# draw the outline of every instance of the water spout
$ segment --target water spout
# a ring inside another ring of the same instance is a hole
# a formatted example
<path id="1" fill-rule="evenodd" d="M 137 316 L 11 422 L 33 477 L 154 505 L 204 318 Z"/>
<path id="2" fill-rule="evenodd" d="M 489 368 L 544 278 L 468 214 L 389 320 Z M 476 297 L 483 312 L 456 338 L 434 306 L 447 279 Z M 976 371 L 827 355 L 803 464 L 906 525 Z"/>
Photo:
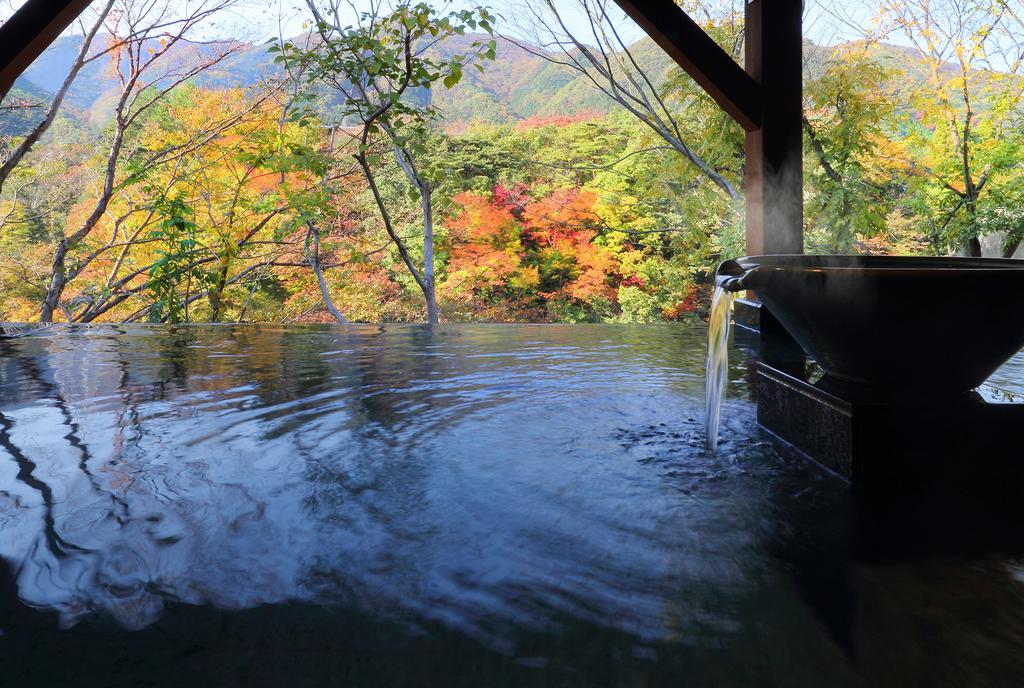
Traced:
<path id="1" fill-rule="evenodd" d="M 706 447 L 710 452 L 716 452 L 718 443 L 721 408 L 728 380 L 728 344 L 731 321 L 731 311 L 735 293 L 727 288 L 720 279 L 716 286 L 713 298 L 708 328 L 708 350 L 706 367 L 705 412 Z"/>

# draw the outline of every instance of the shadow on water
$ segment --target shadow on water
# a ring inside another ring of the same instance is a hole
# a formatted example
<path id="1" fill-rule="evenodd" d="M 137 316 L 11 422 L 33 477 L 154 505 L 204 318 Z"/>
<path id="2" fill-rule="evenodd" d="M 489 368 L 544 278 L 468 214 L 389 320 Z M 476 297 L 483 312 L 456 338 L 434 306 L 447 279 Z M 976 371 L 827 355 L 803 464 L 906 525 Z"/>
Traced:
<path id="1" fill-rule="evenodd" d="M 789 565 L 798 593 L 854 669 L 857 685 L 1011 686 L 1024 667 L 1024 500 L 986 499 L 985 492 L 1005 496 L 1008 488 L 992 478 L 928 484 L 931 491 L 890 489 L 881 494 L 838 497 L 833 494 L 811 493 L 806 500 L 791 497 L 808 493 L 806 482 L 794 476 L 777 483 L 771 505 L 780 511 L 765 547 L 776 559 Z M 965 457 L 964 473 L 971 471 L 969 457 Z"/>
<path id="2" fill-rule="evenodd" d="M 694 327 L 215 327 L 78 328 L 0 342 L 0 675 L 5 686 L 88 685 L 1007 685 L 1024 670 L 1024 576 L 1020 513 L 952 507 L 953 502 L 868 504 L 851 497 L 844 484 L 775 444 L 755 426 L 742 348 L 735 351 L 718 455 L 705 452 L 702 425 L 704 332 Z"/>

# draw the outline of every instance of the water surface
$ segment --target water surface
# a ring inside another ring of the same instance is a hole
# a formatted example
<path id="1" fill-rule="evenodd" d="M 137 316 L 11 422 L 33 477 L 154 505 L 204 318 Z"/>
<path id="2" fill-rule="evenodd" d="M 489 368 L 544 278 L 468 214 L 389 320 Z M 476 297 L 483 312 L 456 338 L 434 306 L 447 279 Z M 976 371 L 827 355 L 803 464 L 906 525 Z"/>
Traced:
<path id="1" fill-rule="evenodd" d="M 837 685 L 1003 685 L 1024 670 L 1024 548 L 967 534 L 933 541 L 916 531 L 887 538 L 852 503 L 846 484 L 778 446 L 755 425 L 748 353 L 734 347 L 718 454 L 706 452 L 703 425 L 705 333 L 700 326 L 346 326 L 71 327 L 0 341 L 0 670 L 5 685 Z"/>

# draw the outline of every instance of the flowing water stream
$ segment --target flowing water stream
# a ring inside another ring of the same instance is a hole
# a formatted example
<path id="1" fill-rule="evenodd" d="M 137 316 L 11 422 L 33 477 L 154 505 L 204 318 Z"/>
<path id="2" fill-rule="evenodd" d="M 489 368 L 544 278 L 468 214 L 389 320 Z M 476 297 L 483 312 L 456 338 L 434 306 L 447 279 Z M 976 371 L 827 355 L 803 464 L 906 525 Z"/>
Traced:
<path id="1" fill-rule="evenodd" d="M 705 414 L 706 448 L 712 452 L 717 451 L 721 413 L 721 407 L 728 381 L 728 344 L 731 321 L 731 309 L 736 296 L 734 292 L 726 291 L 721 285 L 717 285 L 714 292 L 708 327 L 705 397 Z"/>

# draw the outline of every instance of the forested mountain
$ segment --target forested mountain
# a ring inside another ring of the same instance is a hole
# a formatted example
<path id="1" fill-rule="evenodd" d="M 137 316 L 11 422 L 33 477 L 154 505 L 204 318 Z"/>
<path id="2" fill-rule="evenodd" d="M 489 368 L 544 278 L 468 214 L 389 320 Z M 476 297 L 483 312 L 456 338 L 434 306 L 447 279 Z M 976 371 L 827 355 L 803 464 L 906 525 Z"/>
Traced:
<path id="1" fill-rule="evenodd" d="M 602 115 L 612 110 L 612 103 L 582 77 L 537 55 L 544 49 L 523 43 L 528 49 L 499 37 L 496 58 L 483 75 L 472 69 L 453 89 L 437 89 L 434 102 L 442 109 L 447 126 L 458 130 L 474 123 L 496 124 L 578 113 Z M 111 94 L 117 89 L 116 76 L 107 61 L 97 61 L 84 68 L 66 97 L 71 115 L 94 126 L 102 126 L 109 113 Z M 248 86 L 277 73 L 266 45 L 250 45 L 196 79 L 197 85 L 220 88 Z M 24 79 L 38 90 L 52 92 L 59 87 L 82 42 L 81 36 L 62 36 L 25 73 Z M 663 82 L 671 61 L 652 41 L 644 40 L 633 47 L 637 55 L 659 81 Z M 442 54 L 449 55 L 465 50 L 472 42 L 484 38 L 477 33 L 454 37 L 443 45 Z M 218 48 L 214 44 L 203 49 L 212 51 Z"/>
<path id="2" fill-rule="evenodd" d="M 547 51 L 526 41 L 497 38 L 496 58 L 482 74 L 472 69 L 453 89 L 436 89 L 432 100 L 442 111 L 446 127 L 457 131 L 473 124 L 507 124 L 535 118 L 606 115 L 615 105 L 581 75 L 541 57 Z M 87 65 L 78 76 L 67 97 L 68 116 L 94 127 L 102 127 L 109 115 L 111 95 L 117 88 L 116 76 L 109 63 L 101 60 Z M 264 44 L 246 46 L 195 80 L 197 85 L 218 88 L 248 86 L 279 74 Z M 82 36 L 62 36 L 29 68 L 16 87 L 28 98 L 39 101 L 59 87 L 81 44 Z M 658 87 L 662 86 L 674 66 L 669 57 L 650 40 L 645 38 L 631 46 L 631 51 Z M 879 63 L 903 73 L 909 78 L 924 61 L 920 53 L 912 48 L 881 44 L 869 48 Z M 806 43 L 805 71 L 808 79 L 816 78 L 836 48 Z M 468 34 L 447 40 L 440 51 L 443 56 L 465 51 L 471 43 L 484 37 L 478 34 Z M 4 127 L 18 132 L 19 122 L 5 122 Z M 202 49 L 211 52 L 221 47 L 214 43 Z"/>
<path id="3" fill-rule="evenodd" d="M 4 111 L 0 121 L 0 136 L 15 136 L 22 135 L 32 127 L 38 118 L 38 109 L 47 102 L 52 94 L 25 77 L 19 77 L 4 102 L 10 104 L 10 110 Z"/>

